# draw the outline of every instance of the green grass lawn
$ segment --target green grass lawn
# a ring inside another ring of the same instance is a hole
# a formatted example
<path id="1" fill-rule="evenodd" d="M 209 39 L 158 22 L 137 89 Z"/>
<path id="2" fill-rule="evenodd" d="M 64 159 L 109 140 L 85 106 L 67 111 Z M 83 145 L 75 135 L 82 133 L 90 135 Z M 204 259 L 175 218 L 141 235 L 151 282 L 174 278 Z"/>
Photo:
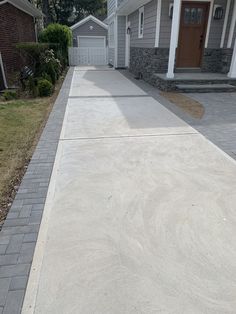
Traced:
<path id="1" fill-rule="evenodd" d="M 66 70 L 56 84 L 54 93 L 51 97 L 31 99 L 22 99 L 5 102 L 0 100 L 0 228 L 1 226 L 1 222 L 5 219 L 18 187 L 24 174 L 26 168 L 31 158 L 40 136 L 62 85 L 66 72 Z"/>
<path id="2" fill-rule="evenodd" d="M 52 98 L 43 98 L 45 99 L 23 100 L 17 100 L 9 102 L 0 102 L 0 221 L 5 217 L 8 205 L 14 195 L 14 186 L 19 184 L 21 178 L 24 172 L 24 168 L 32 155 L 33 151 L 38 139 L 52 106 Z"/>

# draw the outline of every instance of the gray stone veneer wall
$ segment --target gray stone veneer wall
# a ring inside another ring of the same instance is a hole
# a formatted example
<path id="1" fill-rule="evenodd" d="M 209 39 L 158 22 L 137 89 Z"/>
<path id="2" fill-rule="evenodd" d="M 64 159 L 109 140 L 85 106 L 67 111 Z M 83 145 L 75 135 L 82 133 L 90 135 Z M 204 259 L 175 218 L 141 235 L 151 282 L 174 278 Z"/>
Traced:
<path id="1" fill-rule="evenodd" d="M 229 73 L 233 50 L 231 49 L 217 49 L 205 48 L 204 53 L 202 61 L 202 71 L 205 72 Z"/>
<path id="2" fill-rule="evenodd" d="M 130 52 L 130 71 L 136 76 L 140 76 L 146 81 L 152 84 L 154 83 L 153 78 L 153 73 L 166 73 L 168 68 L 168 64 L 169 48 L 149 48 L 131 47 Z M 204 50 L 201 70 L 204 72 L 229 73 L 233 50 L 231 49 L 216 49 L 208 48 Z"/>
<path id="3" fill-rule="evenodd" d="M 168 65 L 168 61 L 169 49 L 167 48 L 145 48 L 131 47 L 130 52 L 130 70 L 134 75 L 138 76 L 141 74 L 142 78 L 146 81 L 152 84 L 153 76 L 154 73 L 163 73 L 167 72 Z"/>

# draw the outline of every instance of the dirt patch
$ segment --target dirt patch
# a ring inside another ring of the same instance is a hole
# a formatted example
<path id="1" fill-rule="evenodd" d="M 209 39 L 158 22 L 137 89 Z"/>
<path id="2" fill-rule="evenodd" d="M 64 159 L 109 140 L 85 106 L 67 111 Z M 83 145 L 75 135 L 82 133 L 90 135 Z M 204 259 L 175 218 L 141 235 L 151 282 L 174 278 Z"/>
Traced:
<path id="1" fill-rule="evenodd" d="M 20 184 L 37 144 L 59 92 L 64 79 L 64 74 L 63 76 L 56 85 L 54 94 L 50 97 L 45 98 L 27 99 L 22 99 L 6 102 L 0 102 L 0 184 L 0 228 L 11 206 Z"/>
<path id="2" fill-rule="evenodd" d="M 165 92 L 161 92 L 160 95 L 164 97 L 172 103 L 179 107 L 180 108 L 191 116 L 197 119 L 201 119 L 204 115 L 205 111 L 205 109 L 203 105 L 197 101 L 189 97 L 179 93 Z"/>

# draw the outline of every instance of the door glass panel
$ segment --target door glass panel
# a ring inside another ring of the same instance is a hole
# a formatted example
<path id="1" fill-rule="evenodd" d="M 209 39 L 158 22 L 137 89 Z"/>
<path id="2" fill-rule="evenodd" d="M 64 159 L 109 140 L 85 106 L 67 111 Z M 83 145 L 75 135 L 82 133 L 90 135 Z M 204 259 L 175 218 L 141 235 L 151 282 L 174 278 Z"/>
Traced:
<path id="1" fill-rule="evenodd" d="M 197 23 L 200 24 L 202 23 L 203 13 L 203 9 L 202 8 L 198 8 L 197 11 Z"/>
<path id="2" fill-rule="evenodd" d="M 185 8 L 184 13 L 184 24 L 189 24 L 190 22 L 190 8 Z"/>
<path id="3" fill-rule="evenodd" d="M 196 24 L 197 13 L 197 9 L 196 8 L 192 8 L 191 11 L 191 24 Z"/>
<path id="4" fill-rule="evenodd" d="M 186 8 L 188 7 L 184 8 L 184 24 L 201 24 L 203 19 L 203 8 L 196 8 L 198 7 L 192 8 Z"/>

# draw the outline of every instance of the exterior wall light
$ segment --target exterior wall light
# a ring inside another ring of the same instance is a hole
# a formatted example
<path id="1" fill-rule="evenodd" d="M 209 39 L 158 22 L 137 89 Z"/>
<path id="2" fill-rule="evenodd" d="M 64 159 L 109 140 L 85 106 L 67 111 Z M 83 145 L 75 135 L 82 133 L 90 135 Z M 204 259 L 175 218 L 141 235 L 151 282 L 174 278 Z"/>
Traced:
<path id="1" fill-rule="evenodd" d="M 131 33 L 131 28 L 129 27 L 127 27 L 127 35 L 130 35 Z"/>
<path id="2" fill-rule="evenodd" d="M 169 18 L 172 19 L 173 17 L 173 9 L 174 5 L 175 4 L 171 3 L 169 5 Z"/>
<path id="3" fill-rule="evenodd" d="M 222 19 L 224 14 L 224 10 L 222 6 L 220 5 L 214 5 L 213 14 L 213 18 L 216 20 L 220 20 Z"/>
<path id="4" fill-rule="evenodd" d="M 89 28 L 91 31 L 95 28 L 91 25 Z"/>

